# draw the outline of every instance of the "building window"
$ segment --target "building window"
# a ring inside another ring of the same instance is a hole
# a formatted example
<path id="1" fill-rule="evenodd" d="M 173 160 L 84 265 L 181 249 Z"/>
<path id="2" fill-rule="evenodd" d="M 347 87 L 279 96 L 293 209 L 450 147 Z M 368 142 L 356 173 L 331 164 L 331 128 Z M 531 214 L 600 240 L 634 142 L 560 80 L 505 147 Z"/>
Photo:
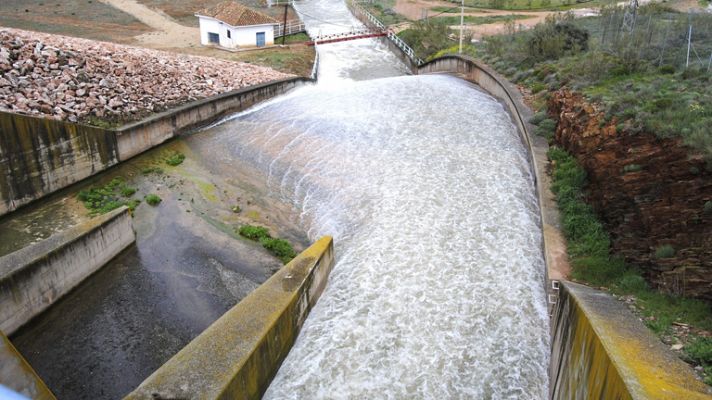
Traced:
<path id="1" fill-rule="evenodd" d="M 219 42 L 219 34 L 210 32 L 209 31 L 208 36 L 209 43 L 213 43 L 218 44 Z"/>
<path id="2" fill-rule="evenodd" d="M 227 37 L 230 38 L 231 38 L 231 31 L 229 30 L 227 30 Z"/>

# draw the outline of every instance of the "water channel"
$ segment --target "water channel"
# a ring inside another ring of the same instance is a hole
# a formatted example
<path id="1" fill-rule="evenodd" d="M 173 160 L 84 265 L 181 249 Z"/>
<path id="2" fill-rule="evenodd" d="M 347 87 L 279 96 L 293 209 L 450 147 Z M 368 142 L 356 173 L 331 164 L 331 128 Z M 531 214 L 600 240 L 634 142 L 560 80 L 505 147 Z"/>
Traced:
<path id="1" fill-rule="evenodd" d="M 548 328 L 544 289 L 544 267 L 536 195 L 526 151 L 508 114 L 495 99 L 465 81 L 449 76 L 407 76 L 405 66 L 380 42 L 369 39 L 320 46 L 319 83 L 287 94 L 171 144 L 182 148 L 212 184 L 226 193 L 239 190 L 235 181 L 249 180 L 252 195 L 265 197 L 274 211 L 271 223 L 282 227 L 282 235 L 303 246 L 309 240 L 328 234 L 334 236 L 337 260 L 327 288 L 265 396 L 270 399 L 415 399 L 542 399 L 547 396 Z M 265 278 L 274 267 L 266 257 L 256 270 L 247 258 L 265 256 L 220 231 L 222 214 L 185 221 L 188 210 L 209 213 L 210 205 L 168 194 L 160 212 L 147 208 L 135 219 L 151 227 L 137 227 L 139 242 L 12 339 L 61 398 L 114 398 L 122 396 Z M 308 0 L 297 5 L 311 33 L 336 32 L 360 25 L 340 0 Z"/>

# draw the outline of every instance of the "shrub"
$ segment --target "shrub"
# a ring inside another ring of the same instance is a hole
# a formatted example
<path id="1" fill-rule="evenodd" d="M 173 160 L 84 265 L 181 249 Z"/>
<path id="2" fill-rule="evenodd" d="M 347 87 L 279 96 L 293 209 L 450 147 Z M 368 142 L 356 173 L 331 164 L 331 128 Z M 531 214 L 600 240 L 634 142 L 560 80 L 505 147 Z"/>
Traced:
<path id="1" fill-rule="evenodd" d="M 712 214 L 712 201 L 708 201 L 706 202 L 705 202 L 703 207 L 704 213 L 708 215 Z"/>
<path id="2" fill-rule="evenodd" d="M 124 184 L 124 180 L 120 177 L 116 177 L 104 186 L 98 187 L 92 187 L 88 189 L 81 190 L 77 195 L 78 199 L 82 201 L 91 216 L 103 214 L 125 205 L 129 206 L 130 209 L 134 210 L 137 205 L 120 198 L 127 197 L 124 193 L 126 189 L 132 189 L 135 193 L 135 189 L 129 188 Z"/>
<path id="3" fill-rule="evenodd" d="M 147 194 L 144 199 L 148 205 L 155 206 L 159 204 L 162 200 L 158 195 L 152 194 Z"/>
<path id="4" fill-rule="evenodd" d="M 665 259 L 674 257 L 676 252 L 674 248 L 669 244 L 665 244 L 657 248 L 655 252 L 655 257 L 658 259 Z"/>
<path id="5" fill-rule="evenodd" d="M 529 122 L 534 125 L 538 125 L 544 120 L 548 118 L 548 114 L 546 112 L 542 111 L 537 113 L 529 119 Z"/>
<path id="6" fill-rule="evenodd" d="M 535 130 L 535 134 L 550 139 L 554 136 L 556 128 L 557 123 L 553 119 L 547 118 L 542 120 L 539 124 Z"/>
<path id="7" fill-rule="evenodd" d="M 185 155 L 181 153 L 177 152 L 165 159 L 166 164 L 170 165 L 171 166 L 176 166 L 181 164 L 185 159 Z"/>
<path id="8" fill-rule="evenodd" d="M 269 238 L 271 237 L 267 228 L 258 226 L 248 225 L 243 225 L 239 230 L 239 235 L 240 235 L 249 239 L 257 241 L 263 238 Z"/>
<path id="9" fill-rule="evenodd" d="M 285 263 L 289 262 L 292 259 L 296 256 L 296 254 L 291 244 L 287 241 L 283 239 L 272 238 L 268 237 L 264 237 L 259 240 L 263 247 L 279 258 Z"/>

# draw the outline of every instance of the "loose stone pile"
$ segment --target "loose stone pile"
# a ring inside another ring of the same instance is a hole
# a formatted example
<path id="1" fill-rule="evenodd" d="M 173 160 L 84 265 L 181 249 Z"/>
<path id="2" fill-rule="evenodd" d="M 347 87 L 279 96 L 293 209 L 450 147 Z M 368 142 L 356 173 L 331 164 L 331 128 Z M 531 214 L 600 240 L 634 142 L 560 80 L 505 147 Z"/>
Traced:
<path id="1" fill-rule="evenodd" d="M 0 110 L 55 118 L 75 122 L 96 118 L 117 121 L 131 120 L 190 101 L 269 81 L 286 78 L 290 76 L 271 69 L 248 64 L 166 52 L 96 41 L 4 28 L 0 28 Z"/>

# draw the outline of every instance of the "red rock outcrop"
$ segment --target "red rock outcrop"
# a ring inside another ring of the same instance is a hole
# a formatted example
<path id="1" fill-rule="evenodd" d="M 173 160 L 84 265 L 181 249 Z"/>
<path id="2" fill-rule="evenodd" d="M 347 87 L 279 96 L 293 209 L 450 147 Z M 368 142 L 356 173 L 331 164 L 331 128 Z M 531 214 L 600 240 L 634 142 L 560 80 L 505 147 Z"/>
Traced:
<path id="1" fill-rule="evenodd" d="M 57 119 L 75 121 L 92 117 L 120 120 L 131 120 L 187 102 L 212 96 L 240 88 L 289 77 L 272 69 L 248 64 L 141 48 L 0 27 L 0 109 L 23 114 L 48 116 Z"/>
<path id="2" fill-rule="evenodd" d="M 596 105 L 588 103 L 581 95 L 562 89 L 551 96 L 549 110 L 558 121 L 555 141 L 576 156 L 588 174 L 587 198 L 599 215 L 611 236 L 614 253 L 623 256 L 628 262 L 642 267 L 649 282 L 670 292 L 695 297 L 712 300 L 712 175 L 703 157 L 682 144 L 680 139 L 661 139 L 650 133 L 633 134 L 616 130 L 616 120 L 607 124 L 601 123 L 604 116 Z M 671 245 L 676 252 L 671 258 L 656 257 L 656 250 L 665 245 Z"/>

